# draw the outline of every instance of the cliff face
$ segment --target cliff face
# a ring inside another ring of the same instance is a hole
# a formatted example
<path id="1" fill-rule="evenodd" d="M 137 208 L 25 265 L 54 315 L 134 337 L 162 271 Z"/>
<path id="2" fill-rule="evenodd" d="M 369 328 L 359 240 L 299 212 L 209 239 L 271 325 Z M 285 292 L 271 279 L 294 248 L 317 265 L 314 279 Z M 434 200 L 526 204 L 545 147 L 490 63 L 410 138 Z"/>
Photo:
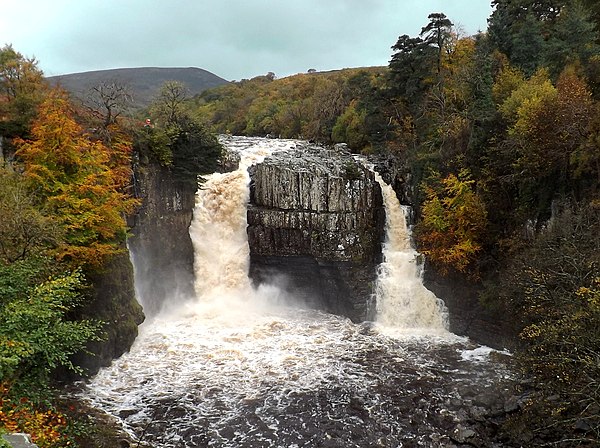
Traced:
<path id="1" fill-rule="evenodd" d="M 136 178 L 137 196 L 142 199 L 142 204 L 134 220 L 132 231 L 133 235 L 129 240 L 129 247 L 135 264 L 137 293 L 147 316 L 154 316 L 164 306 L 193 295 L 193 248 L 188 231 L 194 209 L 196 184 L 177 182 L 169 170 L 157 165 L 145 165 L 136 169 Z"/>
<path id="2" fill-rule="evenodd" d="M 144 314 L 141 307 L 135 298 L 133 268 L 128 254 L 126 250 L 115 256 L 102 270 L 87 275 L 88 279 L 93 286 L 90 299 L 81 312 L 83 317 L 101 320 L 105 324 L 103 328 L 104 337 L 102 341 L 89 343 L 88 350 L 92 355 L 82 353 L 77 355 L 74 360 L 76 364 L 84 368 L 87 373 L 92 374 L 96 373 L 99 368 L 110 365 L 111 361 L 129 350 L 138 334 L 138 327 L 144 320 Z M 66 377 L 70 375 L 66 372 L 62 372 Z"/>
<path id="3" fill-rule="evenodd" d="M 369 307 L 377 265 L 380 261 L 385 219 L 380 188 L 372 173 L 356 162 L 349 153 L 308 146 L 300 150 L 277 153 L 251 169 L 251 197 L 248 212 L 248 237 L 251 259 L 250 276 L 256 284 L 277 279 L 292 293 L 312 306 L 349 317 L 357 321 L 373 318 Z"/>

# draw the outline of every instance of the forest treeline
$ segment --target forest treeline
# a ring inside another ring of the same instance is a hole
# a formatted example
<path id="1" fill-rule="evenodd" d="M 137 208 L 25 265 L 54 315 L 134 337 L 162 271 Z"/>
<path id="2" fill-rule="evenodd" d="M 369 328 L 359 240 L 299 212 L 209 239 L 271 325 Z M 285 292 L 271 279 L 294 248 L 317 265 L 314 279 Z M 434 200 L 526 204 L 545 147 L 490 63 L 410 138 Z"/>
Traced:
<path id="1" fill-rule="evenodd" d="M 76 446 L 78 439 L 85 446 L 100 446 L 101 440 L 94 441 L 94 429 L 81 425 L 56 407 L 52 385 L 57 372 L 69 370 L 80 374 L 83 370 L 73 362 L 72 355 L 85 351 L 90 342 L 103 340 L 106 323 L 82 311 L 94 296 L 94 284 L 88 279 L 101 278 L 113 258 L 126 251 L 127 217 L 134 213 L 140 201 L 133 195 L 132 166 L 156 162 L 174 171 L 182 182 L 196 181 L 197 174 L 213 172 L 222 150 L 215 137 L 184 111 L 182 105 L 186 97 L 185 87 L 177 82 L 166 83 L 151 107 L 153 122 L 146 124 L 127 109 L 132 96 L 123 86 L 108 82 L 94 87 L 85 102 L 72 98 L 65 92 L 48 84 L 34 59 L 25 57 L 8 44 L 0 49 L 0 435 L 6 431 L 30 433 L 39 447 Z"/>
<path id="2" fill-rule="evenodd" d="M 430 267 L 444 275 L 459 276 L 480 287 L 482 304 L 512 320 L 520 337 L 517 360 L 526 375 L 534 379 L 529 398 L 512 424 L 517 443 L 559 446 L 596 446 L 600 437 L 600 5 L 593 0 L 494 0 L 488 29 L 474 36 L 464 36 L 443 13 L 431 13 L 418 36 L 401 35 L 392 47 L 389 66 L 318 73 L 313 71 L 277 80 L 273 73 L 205 91 L 190 104 L 194 114 L 216 132 L 307 139 L 327 144 L 345 142 L 354 152 L 395 157 L 409 166 L 416 193 L 413 204 L 416 209 L 415 237 L 419 250 L 426 255 Z"/>

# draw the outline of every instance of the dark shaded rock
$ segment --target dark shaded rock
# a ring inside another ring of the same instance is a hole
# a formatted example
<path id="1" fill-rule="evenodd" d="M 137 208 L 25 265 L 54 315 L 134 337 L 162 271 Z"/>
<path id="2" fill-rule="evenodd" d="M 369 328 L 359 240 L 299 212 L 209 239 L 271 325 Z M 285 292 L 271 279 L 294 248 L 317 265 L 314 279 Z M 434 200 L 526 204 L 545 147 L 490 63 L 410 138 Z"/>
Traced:
<path id="1" fill-rule="evenodd" d="M 474 438 L 477 434 L 475 431 L 469 428 L 459 425 L 454 431 L 451 437 L 453 441 L 463 444 Z"/>
<path id="2" fill-rule="evenodd" d="M 123 252 L 115 256 L 102 270 L 86 274 L 87 278 L 93 286 L 90 299 L 81 311 L 81 315 L 86 318 L 99 320 L 105 323 L 103 328 L 104 340 L 87 344 L 91 354 L 80 353 L 74 357 L 74 363 L 82 367 L 88 374 L 95 374 L 99 368 L 110 365 L 111 361 L 129 350 L 138 334 L 138 325 L 144 321 L 144 315 L 142 309 L 135 297 L 133 269 L 127 250 L 123 250 Z"/>
<path id="3" fill-rule="evenodd" d="M 471 282 L 463 276 L 450 274 L 445 276 L 438 274 L 434 269 L 426 269 L 424 276 L 424 285 L 444 301 L 449 311 L 450 323 L 450 331 L 458 335 L 467 336 L 479 343 L 498 349 L 513 348 L 517 338 L 509 316 L 504 317 L 493 311 L 487 309 L 479 302 L 479 295 L 480 289 L 478 285 Z"/>
<path id="4" fill-rule="evenodd" d="M 167 300 L 175 300 L 192 296 L 194 279 L 193 266 L 194 253 L 188 230 L 192 218 L 195 201 L 196 184 L 190 183 L 183 183 L 176 180 L 169 169 L 156 165 L 145 165 L 135 167 L 136 194 L 143 202 L 133 222 L 132 236 L 128 243 L 135 263 L 138 293 L 146 314 L 151 317 L 158 312 Z"/>
<path id="5" fill-rule="evenodd" d="M 383 239 L 385 218 L 380 188 L 371 172 L 358 163 L 342 147 L 334 151 L 308 145 L 300 150 L 279 152 L 250 170 L 251 178 L 251 198 L 248 213 L 248 235 L 251 258 L 250 276 L 255 283 L 272 282 L 275 278 L 297 297 L 310 306 L 349 317 L 356 321 L 369 319 L 369 309 L 377 265 L 381 260 L 381 243 Z"/>

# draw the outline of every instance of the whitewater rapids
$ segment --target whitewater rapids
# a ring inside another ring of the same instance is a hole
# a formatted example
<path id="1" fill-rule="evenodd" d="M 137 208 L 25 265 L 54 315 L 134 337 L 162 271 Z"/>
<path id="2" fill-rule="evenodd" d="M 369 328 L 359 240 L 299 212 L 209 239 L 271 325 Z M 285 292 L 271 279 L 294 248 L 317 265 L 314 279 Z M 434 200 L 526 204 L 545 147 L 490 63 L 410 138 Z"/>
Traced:
<path id="1" fill-rule="evenodd" d="M 450 447 L 475 419 L 472 409 L 503 407 L 499 398 L 509 393 L 507 370 L 487 357 L 490 352 L 448 332 L 444 305 L 421 286 L 413 252 L 403 235 L 404 256 L 388 251 L 387 264 L 403 258 L 413 265 L 400 269 L 414 278 L 426 308 L 423 318 L 403 288 L 401 305 L 379 309 L 380 322 L 356 324 L 345 318 L 300 308 L 280 288 L 266 285 L 254 290 L 247 277 L 248 251 L 245 236 L 245 209 L 247 202 L 247 167 L 276 150 L 294 148 L 295 141 L 231 138 L 224 142 L 242 154 L 242 167 L 238 172 L 210 176 L 200 191 L 190 232 L 195 245 L 196 297 L 163 312 L 142 326 L 131 351 L 100 371 L 86 386 L 81 395 L 94 406 L 115 417 L 133 437 L 159 448 L 206 447 L 290 448 L 309 447 Z M 399 271 L 384 265 L 379 287 L 391 295 Z M 409 323 L 394 327 L 393 316 L 404 306 L 409 306 Z"/>

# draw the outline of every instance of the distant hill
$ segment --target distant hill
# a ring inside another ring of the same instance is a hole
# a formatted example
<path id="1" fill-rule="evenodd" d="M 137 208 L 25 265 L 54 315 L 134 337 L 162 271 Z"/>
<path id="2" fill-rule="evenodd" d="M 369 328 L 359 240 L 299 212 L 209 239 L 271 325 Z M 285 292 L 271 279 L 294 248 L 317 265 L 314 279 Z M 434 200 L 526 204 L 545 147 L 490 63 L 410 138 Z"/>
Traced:
<path id="1" fill-rule="evenodd" d="M 184 83 L 192 96 L 200 93 L 207 89 L 229 83 L 228 81 L 212 73 L 202 69 L 193 67 L 185 68 L 171 68 L 144 67 L 140 68 L 125 68 L 94 71 L 47 77 L 50 82 L 59 85 L 79 98 L 84 99 L 91 88 L 105 82 L 117 82 L 126 86 L 130 89 L 133 96 L 135 105 L 139 107 L 147 106 L 158 93 L 162 85 L 167 81 L 178 81 Z"/>

